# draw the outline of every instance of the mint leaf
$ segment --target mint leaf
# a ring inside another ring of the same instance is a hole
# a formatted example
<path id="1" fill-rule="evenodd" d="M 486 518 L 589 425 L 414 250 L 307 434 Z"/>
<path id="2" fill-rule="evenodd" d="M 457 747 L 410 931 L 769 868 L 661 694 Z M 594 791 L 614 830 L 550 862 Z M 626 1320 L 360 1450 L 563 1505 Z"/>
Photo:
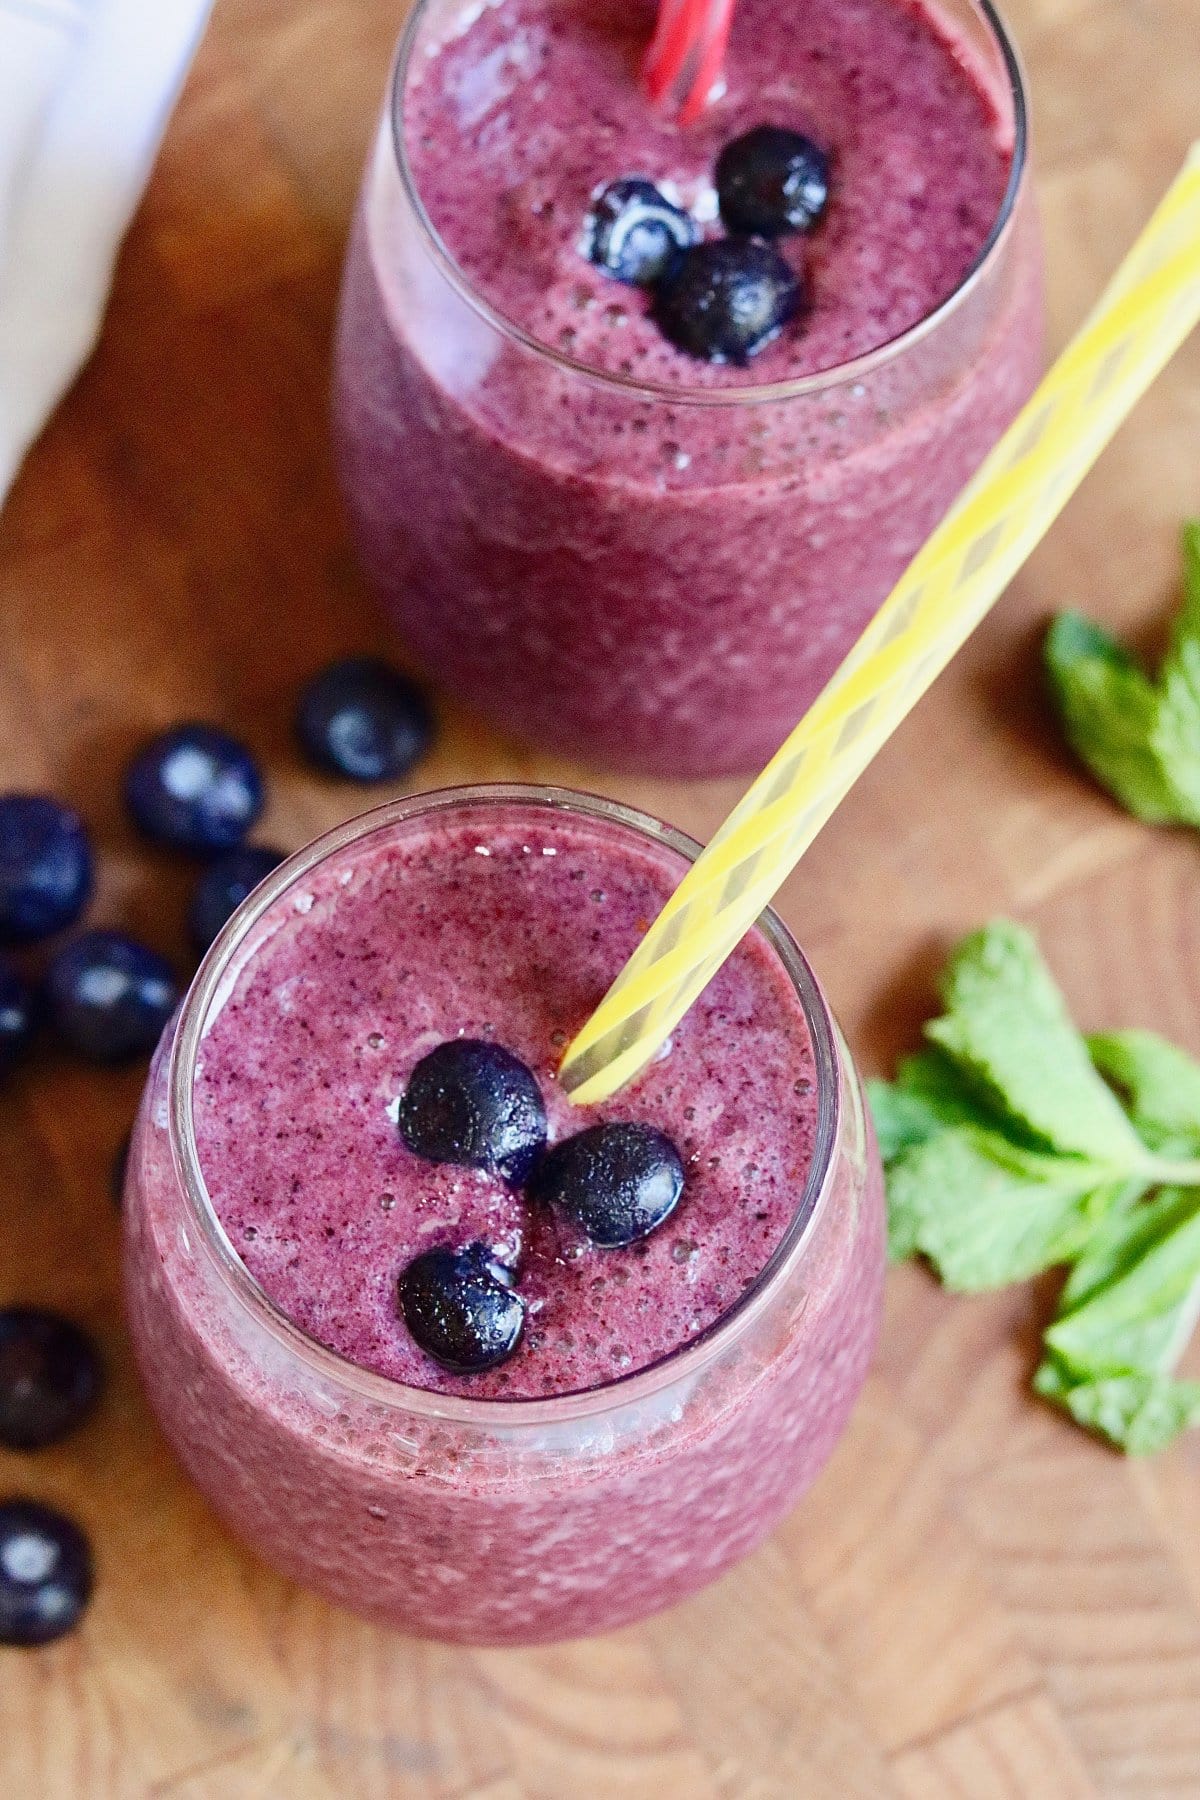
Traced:
<path id="1" fill-rule="evenodd" d="M 1155 683 L 1108 633 L 1076 612 L 1063 612 L 1052 624 L 1044 644 L 1045 665 L 1069 743 L 1101 783 L 1136 816 L 1148 822 L 1200 825 L 1200 520 L 1183 528 L 1185 600 L 1173 626 L 1170 647 Z"/>
<path id="2" fill-rule="evenodd" d="M 1076 1265 L 1061 1296 L 1059 1317 L 1045 1334 L 1046 1358 L 1033 1380 L 1037 1391 L 1065 1408 L 1079 1423 L 1099 1432 L 1132 1454 L 1145 1454 L 1164 1446 L 1181 1429 L 1200 1422 L 1200 1383 L 1175 1380 L 1172 1374 L 1200 1314 L 1200 1191 L 1166 1189 L 1149 1202 L 1109 1215 Z"/>
<path id="3" fill-rule="evenodd" d="M 1060 1378 L 1044 1364 L 1033 1380 L 1036 1390 L 1064 1407 L 1080 1425 L 1099 1433 L 1130 1455 L 1149 1455 L 1163 1448 L 1182 1430 L 1200 1424 L 1200 1382 L 1184 1381 L 1156 1374 L 1130 1374 L 1064 1386 L 1059 1385 Z"/>
<path id="4" fill-rule="evenodd" d="M 902 1152 L 888 1170 L 889 1245 L 894 1259 L 920 1251 L 936 1266 L 946 1286 L 958 1291 L 979 1291 L 1021 1280 L 1075 1257 L 1085 1246 L 1098 1219 L 1105 1217 L 1125 1190 L 1105 1181 L 1105 1170 L 1086 1159 L 1034 1151 L 978 1126 L 954 1126 Z"/>
<path id="5" fill-rule="evenodd" d="M 944 1123 L 935 1109 L 923 1097 L 909 1093 L 900 1085 L 873 1078 L 864 1084 L 882 1162 L 886 1168 L 904 1151 L 928 1140 L 942 1129 Z"/>
<path id="6" fill-rule="evenodd" d="M 1049 1148 L 1109 1164 L 1108 1179 L 1134 1171 L 1144 1159 L 1144 1149 L 1115 1097 L 1100 1076 L 1031 935 L 1012 921 L 998 920 L 963 940 L 952 956 L 941 986 L 948 1013 L 926 1026 L 926 1034 L 996 1109 L 1012 1118 Z"/>
<path id="7" fill-rule="evenodd" d="M 1133 815 L 1149 823 L 1179 823 L 1181 800 L 1164 766 L 1155 735 L 1159 717 L 1159 695 L 1151 681 L 1109 634 L 1077 612 L 1065 611 L 1053 621 L 1044 643 L 1044 661 L 1069 744 L 1098 780 Z"/>
<path id="8" fill-rule="evenodd" d="M 1092 1380 L 1106 1375 L 1169 1373 L 1181 1357 L 1200 1313 L 1200 1190 L 1165 1190 L 1151 1208 L 1133 1208 L 1101 1251 L 1110 1268 L 1104 1278 L 1095 1265 L 1076 1270 L 1075 1285 L 1064 1290 L 1061 1314 L 1044 1335 L 1048 1350 L 1078 1380 Z"/>
<path id="9" fill-rule="evenodd" d="M 1065 1263 L 1070 1268 L 1034 1383 L 1037 1390 L 1086 1426 L 1135 1455 L 1159 1448 L 1186 1425 L 1200 1424 L 1200 1383 L 1178 1380 L 1174 1371 L 1200 1315 L 1200 1063 L 1151 1031 L 1122 1031 L 1082 1038 L 1030 935 L 1012 922 L 997 921 L 963 941 L 951 958 L 942 984 L 947 1012 L 926 1027 L 929 1047 L 901 1064 L 894 1083 L 871 1083 L 871 1100 L 886 1161 L 890 1255 L 922 1253 L 951 1288 L 967 1291 L 996 1287 Z M 1196 609 L 1200 618 L 1200 533 L 1196 534 Z"/>
<path id="10" fill-rule="evenodd" d="M 1059 1298 L 1058 1317 L 1064 1316 L 1131 1271 L 1156 1242 L 1188 1218 L 1198 1202 L 1194 1190 L 1166 1189 L 1143 1201 L 1144 1188 L 1132 1185 L 1125 1189 L 1089 1240 L 1082 1254 L 1077 1258 Z"/>
<path id="11" fill-rule="evenodd" d="M 885 1167 L 904 1151 L 928 1140 L 946 1126 L 965 1123 L 996 1124 L 995 1116 L 977 1099 L 949 1059 L 933 1048 L 901 1060 L 893 1083 L 873 1079 L 865 1083 L 881 1155 Z"/>
<path id="12" fill-rule="evenodd" d="M 1170 645 L 1160 677 L 1161 696 L 1153 737 L 1154 746 L 1177 797 L 1177 818 L 1192 824 L 1200 823 L 1200 520 L 1184 527 L 1183 540 L 1185 601 L 1174 623 Z"/>
<path id="13" fill-rule="evenodd" d="M 1175 1148 L 1183 1150 L 1200 1148 L 1200 1063 L 1158 1034 L 1145 1030 L 1130 1030 L 1094 1035 L 1088 1039 L 1089 1054 L 1101 1074 L 1126 1100 L 1135 1126 L 1144 1140 L 1156 1149 Z"/>

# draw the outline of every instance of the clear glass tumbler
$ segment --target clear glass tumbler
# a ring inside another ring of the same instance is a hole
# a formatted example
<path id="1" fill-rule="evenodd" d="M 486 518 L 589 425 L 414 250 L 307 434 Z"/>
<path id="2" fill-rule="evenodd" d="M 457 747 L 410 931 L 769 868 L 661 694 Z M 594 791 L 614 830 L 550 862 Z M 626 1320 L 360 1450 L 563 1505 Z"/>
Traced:
<path id="1" fill-rule="evenodd" d="M 1011 40 L 988 0 L 943 0 L 936 6 L 987 84 L 1012 149 L 1008 186 L 979 258 L 951 297 L 884 347 L 829 371 L 769 386 L 659 386 L 593 369 L 522 331 L 474 289 L 431 224 L 405 151 L 405 105 L 413 70 L 476 9 L 477 0 L 418 0 L 400 42 L 389 98 L 368 164 L 345 269 L 336 353 L 335 425 L 344 492 L 364 565 L 415 657 L 456 695 L 527 738 L 593 761 L 674 776 L 757 770 L 827 681 L 905 566 L 1035 386 L 1043 355 L 1040 243 L 1028 173 L 1026 88 Z"/>
<path id="2" fill-rule="evenodd" d="M 192 1085 L 208 1018 L 271 924 L 273 908 L 318 865 L 435 819 L 509 819 L 515 810 L 564 809 L 660 847 L 685 868 L 698 847 L 677 832 L 616 804 L 554 789 L 463 789 L 397 802 L 349 823 L 290 859 L 241 909 L 209 954 L 154 1062 L 130 1153 L 124 1211 L 127 1308 L 142 1375 L 163 1430 L 185 1467 L 232 1530 L 286 1575 L 361 1613 L 419 1634 L 478 1643 L 526 1643 L 607 1629 L 662 1607 L 712 1579 L 765 1535 L 824 1466 L 860 1390 L 877 1335 L 884 1265 L 883 1188 L 856 1075 L 812 973 L 785 927 L 768 912 L 761 926 L 792 981 L 815 1047 L 815 1149 L 787 1232 L 755 1283 L 713 1327 L 658 1363 L 589 1391 L 542 1400 L 475 1400 L 402 1385 L 355 1366 L 308 1336 L 272 1304 L 233 1250 L 205 1189 L 193 1128 Z"/>

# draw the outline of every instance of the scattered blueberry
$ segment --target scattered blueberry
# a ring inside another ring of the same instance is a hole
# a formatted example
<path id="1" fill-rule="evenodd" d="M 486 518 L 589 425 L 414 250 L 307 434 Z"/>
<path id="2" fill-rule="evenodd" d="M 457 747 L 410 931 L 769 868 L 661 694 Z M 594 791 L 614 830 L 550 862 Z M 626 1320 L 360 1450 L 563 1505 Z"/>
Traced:
<path id="1" fill-rule="evenodd" d="M 185 723 L 159 735 L 133 760 L 125 776 L 125 799 L 135 822 L 147 837 L 161 844 L 203 854 L 224 850 L 240 843 L 262 812 L 264 800 L 263 780 L 255 761 L 244 745 L 221 729 L 201 723 Z"/>
<path id="2" fill-rule="evenodd" d="M 284 853 L 268 846 L 244 845 L 225 853 L 210 864 L 201 874 L 193 892 L 188 912 L 189 933 L 197 951 L 203 955 L 241 903 L 284 859 Z"/>
<path id="3" fill-rule="evenodd" d="M 655 292 L 654 315 L 665 336 L 684 352 L 712 362 L 742 364 L 780 333 L 781 328 L 800 312 L 804 288 L 798 275 L 771 245 L 748 240 L 714 240 L 698 245 L 686 253 L 676 275 Z"/>
<path id="4" fill-rule="evenodd" d="M 546 1141 L 546 1114 L 537 1081 L 526 1065 L 502 1046 L 478 1040 L 459 1039 L 440 1044 L 415 1066 L 400 1104 L 398 1125 L 407 1148 L 427 1160 L 485 1169 L 518 1186 L 526 1179 Z"/>
<path id="5" fill-rule="evenodd" d="M 447 1370 L 461 1374 L 478 1373 L 500 1364 L 515 1352 L 524 1324 L 524 1301 L 512 1290 L 513 1272 L 497 1261 L 486 1244 L 475 1242 L 458 1251 L 440 1247 L 417 1256 L 403 1271 L 398 1284 L 399 1306 L 407 1328 L 420 1348 Z"/>
<path id="6" fill-rule="evenodd" d="M 180 996 L 173 970 L 164 959 L 139 942 L 114 931 L 94 930 L 78 935 L 55 954 L 47 971 L 46 990 L 50 1019 L 62 1039 L 82 1056 L 100 1063 L 116 1063 L 152 1051 Z"/>
<path id="7" fill-rule="evenodd" d="M 31 1647 L 48 1644 L 71 1630 L 78 1622 L 90 1598 L 93 1582 L 92 1558 L 89 1543 L 79 1527 L 61 1513 L 32 1501 L 12 1499 L 0 1504 L 0 1645 Z"/>
<path id="8" fill-rule="evenodd" d="M 685 250 L 697 242 L 699 234 L 695 221 L 685 212 L 670 203 L 651 181 L 629 177 L 609 184 L 597 197 L 589 218 L 587 252 L 590 260 L 624 283 L 651 288 L 673 272 Z"/>
<path id="9" fill-rule="evenodd" d="M 36 1020 L 36 1004 L 34 990 L 8 961 L 0 958 L 0 1075 L 4 1074 L 24 1052 L 32 1036 Z"/>
<path id="10" fill-rule="evenodd" d="M 28 1308 L 14 1307 L 0 1310 L 0 1444 L 9 1449 L 23 1451 L 38 1449 L 60 1440 L 82 1422 L 98 1396 L 102 1375 L 101 1360 L 91 1340 L 74 1323 L 53 1313 Z"/>
<path id="11" fill-rule="evenodd" d="M 722 221 L 735 234 L 768 238 L 811 229 L 824 211 L 829 191 L 829 160 L 823 151 L 806 136 L 785 128 L 762 125 L 733 140 L 719 154 L 715 176 Z"/>
<path id="12" fill-rule="evenodd" d="M 91 894 L 93 882 L 93 855 L 83 822 L 73 810 L 44 795 L 11 793 L 0 795 L 0 943 L 14 944 L 34 941 L 71 925 L 78 918 Z"/>
<path id="13" fill-rule="evenodd" d="M 302 693 L 295 724 L 300 743 L 312 761 L 324 771 L 362 784 L 403 778 L 428 749 L 433 735 L 433 721 L 425 696 L 415 682 L 380 659 L 361 657 L 335 662 L 312 678 Z"/>
<path id="14" fill-rule="evenodd" d="M 672 1141 L 654 1127 L 641 1123 L 597 1124 L 559 1143 L 542 1158 L 529 1187 L 530 1197 L 572 1219 L 596 1245 L 606 1248 L 626 1246 L 647 1235 L 670 1215 L 681 1197 L 685 1180 L 683 1164 Z"/>
<path id="15" fill-rule="evenodd" d="M 110 1191 L 113 1202 L 118 1211 L 122 1207 L 125 1184 L 132 1144 L 132 1128 L 123 1138 L 116 1151 L 110 1169 Z"/>

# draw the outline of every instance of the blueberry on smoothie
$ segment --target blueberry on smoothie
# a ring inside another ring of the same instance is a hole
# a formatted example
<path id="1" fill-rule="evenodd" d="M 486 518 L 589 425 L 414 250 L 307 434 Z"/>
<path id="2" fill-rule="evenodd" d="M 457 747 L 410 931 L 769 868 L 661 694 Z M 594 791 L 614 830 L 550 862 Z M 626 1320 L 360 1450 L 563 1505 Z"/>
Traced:
<path id="1" fill-rule="evenodd" d="M 0 958 L 0 1077 L 25 1053 L 32 1038 L 36 1021 L 36 1002 L 33 988 L 7 960 Z"/>
<path id="2" fill-rule="evenodd" d="M 243 744 L 216 726 L 188 722 L 158 735 L 134 760 L 125 774 L 125 798 L 135 823 L 152 841 L 204 855 L 238 845 L 262 812 L 264 801 L 263 780 L 253 757 Z"/>
<path id="3" fill-rule="evenodd" d="M 501 1046 L 481 1040 L 453 1039 L 437 1047 L 416 1064 L 400 1103 L 398 1123 L 406 1147 L 426 1160 L 484 1169 L 518 1187 L 527 1177 L 545 1144 L 547 1127 L 543 1100 L 535 1077 L 523 1061 Z"/>
<path id="4" fill-rule="evenodd" d="M 309 759 L 323 772 L 365 784 L 403 778 L 431 746 L 434 722 L 425 695 L 413 680 L 381 659 L 361 657 L 337 661 L 312 678 L 302 693 L 296 717 L 297 736 Z"/>
<path id="5" fill-rule="evenodd" d="M 30 943 L 73 924 L 90 898 L 93 882 L 93 856 L 84 824 L 74 811 L 46 795 L 11 793 L 0 795 L 0 944 Z"/>
<path id="6" fill-rule="evenodd" d="M 485 1243 L 475 1242 L 458 1251 L 443 1247 L 420 1254 L 404 1270 L 398 1282 L 398 1302 L 406 1327 L 420 1348 L 447 1370 L 459 1374 L 480 1373 L 505 1361 L 516 1350 L 524 1324 L 525 1304 L 512 1287 L 513 1272 L 498 1261 Z"/>
<path id="7" fill-rule="evenodd" d="M 93 930 L 77 936 L 56 953 L 47 970 L 46 989 L 49 1017 L 60 1038 L 81 1056 L 99 1063 L 118 1063 L 152 1051 L 178 1000 L 179 990 L 172 967 L 160 956 L 136 940 L 111 930 Z"/>
<path id="8" fill-rule="evenodd" d="M 669 201 L 650 180 L 627 178 L 610 183 L 596 198 L 588 223 L 587 252 L 590 260 L 621 282 L 641 287 L 652 287 L 674 272 L 684 251 L 696 243 L 700 232 L 693 218 Z"/>
<path id="9" fill-rule="evenodd" d="M 242 845 L 222 855 L 204 869 L 193 891 L 187 915 L 189 934 L 196 949 L 201 955 L 207 950 L 238 906 L 284 859 L 284 853 L 269 846 Z"/>
<path id="10" fill-rule="evenodd" d="M 93 1581 L 91 1549 L 84 1534 L 71 1520 L 55 1510 L 32 1501 L 12 1499 L 0 1505 L 0 1644 L 33 1648 L 59 1639 L 77 1624 L 90 1598 Z"/>
<path id="11" fill-rule="evenodd" d="M 101 1359 L 92 1341 L 78 1326 L 56 1314 L 32 1308 L 13 1307 L 0 1310 L 0 1443 L 7 1449 L 22 1451 L 36 1450 L 62 1439 L 83 1421 L 97 1400 L 102 1378 Z"/>
<path id="12" fill-rule="evenodd" d="M 810 230 L 822 215 L 829 195 L 829 162 L 825 153 L 807 137 L 786 128 L 762 125 L 731 141 L 721 152 L 716 165 L 715 178 L 722 222 L 735 234 L 768 238 Z"/>
<path id="13" fill-rule="evenodd" d="M 686 252 L 675 275 L 656 290 L 653 313 L 660 328 L 671 343 L 692 356 L 716 363 L 743 364 L 773 339 L 801 311 L 804 295 L 800 278 L 778 251 L 768 244 L 750 240 L 731 239 L 705 242 Z"/>
<path id="14" fill-rule="evenodd" d="M 685 1176 L 682 1161 L 673 1143 L 663 1132 L 645 1123 L 598 1124 L 562 1141 L 545 1155 L 529 1186 L 530 1197 L 575 1222 L 593 1243 L 606 1249 L 630 1245 L 660 1226 L 676 1207 L 683 1192 Z"/>

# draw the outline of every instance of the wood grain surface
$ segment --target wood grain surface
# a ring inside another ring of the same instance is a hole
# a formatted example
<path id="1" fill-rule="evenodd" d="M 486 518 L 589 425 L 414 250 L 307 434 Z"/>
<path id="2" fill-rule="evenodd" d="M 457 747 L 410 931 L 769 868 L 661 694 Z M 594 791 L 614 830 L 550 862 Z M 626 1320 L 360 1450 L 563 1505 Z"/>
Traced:
<path id="1" fill-rule="evenodd" d="M 36 1458 L 0 1457 L 0 1487 L 38 1493 L 80 1515 L 98 1546 L 98 1594 L 82 1632 L 46 1653 L 0 1655 L 0 1795 L 16 1800 L 708 1800 L 1078 1800 L 1200 1795 L 1200 1435 L 1145 1465 L 1122 1463 L 1027 1395 L 1049 1286 L 953 1300 L 912 1267 L 892 1275 L 883 1348 L 847 1438 L 817 1489 L 761 1553 L 694 1602 L 634 1630 L 552 1651 L 467 1653 L 389 1637 L 290 1588 L 232 1543 L 170 1461 L 137 1390 L 121 1318 L 109 1162 L 135 1107 L 140 1074 L 103 1075 L 45 1055 L 0 1095 L 0 1297 L 62 1306 L 97 1332 L 112 1376 L 100 1414 L 70 1444 Z M 100 351 L 33 456 L 0 521 L 0 784 L 56 788 L 88 815 L 103 853 L 95 919 L 126 924 L 184 964 L 185 869 L 134 841 L 117 802 L 117 768 L 138 739 L 178 716 L 213 716 L 248 734 L 271 770 L 268 835 L 290 848 L 354 809 L 356 796 L 302 768 L 289 741 L 289 708 L 302 675 L 335 653 L 388 645 L 347 546 L 326 445 L 328 347 L 341 244 L 400 9 L 376 0 L 221 0 L 124 256 Z M 1135 825 L 1090 787 L 1059 750 L 1039 697 L 1034 641 L 1052 606 L 1085 604 L 1151 648 L 1177 590 L 1177 524 L 1200 507 L 1200 342 L 1194 342 L 1147 401 L 1004 603 L 870 771 L 788 886 L 781 907 L 813 956 L 864 1068 L 885 1069 L 931 1008 L 930 977 L 951 937 L 1000 910 L 1032 923 L 1087 1025 L 1151 1024 L 1200 1051 L 1200 841 Z M 1198 0 L 1016 0 L 1010 11 L 1032 75 L 1055 342 L 1076 323 L 1200 129 Z M 442 736 L 421 783 L 548 775 L 640 801 L 703 836 L 736 796 L 730 784 L 666 788 L 543 759 L 486 731 L 444 699 Z"/>

